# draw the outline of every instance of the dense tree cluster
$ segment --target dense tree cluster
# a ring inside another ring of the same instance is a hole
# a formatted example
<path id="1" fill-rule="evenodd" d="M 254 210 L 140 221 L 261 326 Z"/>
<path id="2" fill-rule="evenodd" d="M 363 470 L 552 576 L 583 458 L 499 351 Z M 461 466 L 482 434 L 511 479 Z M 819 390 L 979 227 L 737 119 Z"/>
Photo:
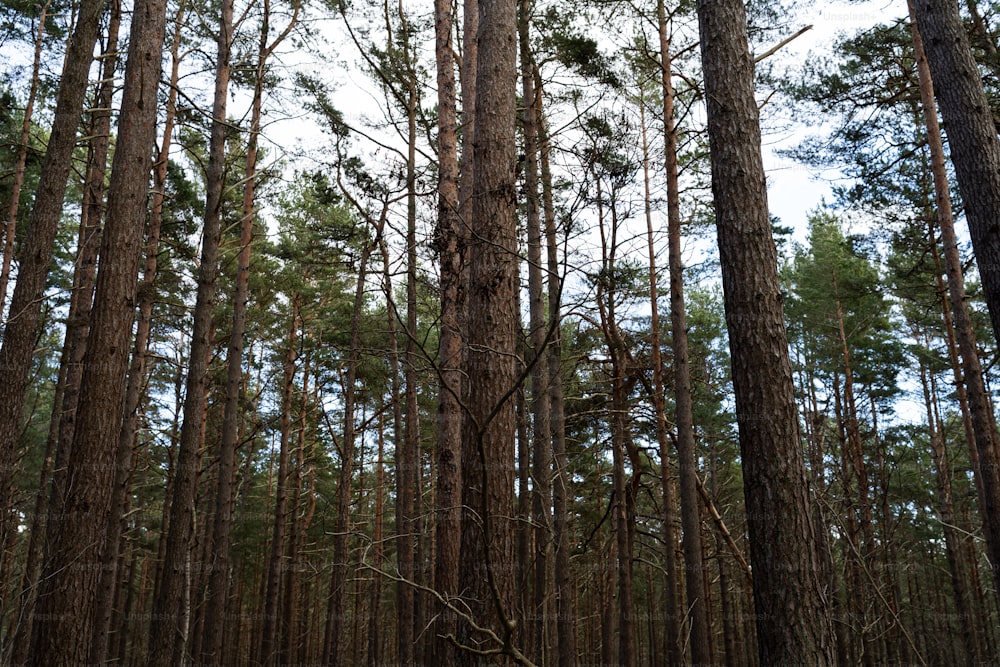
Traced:
<path id="1" fill-rule="evenodd" d="M 0 665 L 589 665 L 766 665 L 995 664 L 1000 657 L 1000 446 L 994 401 L 1000 314 L 1000 99 L 997 3 L 914 0 L 798 63 L 779 57 L 802 32 L 786 2 L 397 1 L 191 0 L 0 1 L 0 637 Z M 784 152 L 804 165 L 840 174 L 828 203 L 803 213 L 800 233 L 770 214 L 761 131 L 792 116 L 820 128 Z M 336 73 L 365 80 L 367 102 L 350 99 Z M 312 128 L 307 146 L 288 138 L 291 124 Z"/>

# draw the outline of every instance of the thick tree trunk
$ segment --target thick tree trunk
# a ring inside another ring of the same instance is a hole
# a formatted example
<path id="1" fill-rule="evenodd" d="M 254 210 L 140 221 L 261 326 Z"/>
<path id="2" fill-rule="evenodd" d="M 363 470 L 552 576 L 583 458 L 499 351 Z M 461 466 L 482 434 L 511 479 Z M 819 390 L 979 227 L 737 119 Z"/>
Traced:
<path id="1" fill-rule="evenodd" d="M 953 0 L 913 0 L 913 14 L 923 41 L 926 58 L 933 80 L 948 83 L 937 88 L 936 93 L 948 135 L 951 156 L 962 196 L 986 301 L 989 309 L 995 337 L 1000 341 L 1000 227 L 996 224 L 1000 211 L 1000 144 L 993 116 L 959 11 L 958 3 Z M 1000 507 L 989 506 L 987 518 L 1000 533 Z M 1000 566 L 1000 551 L 990 547 L 995 574 Z"/>
<path id="2" fill-rule="evenodd" d="M 192 336 L 181 431 L 164 557 L 160 572 L 159 594 L 154 602 L 153 613 L 158 622 L 151 626 L 148 661 L 152 667 L 168 667 L 181 661 L 186 641 L 186 628 L 184 603 L 188 561 L 194 529 L 194 519 L 199 453 L 204 437 L 204 418 L 212 337 L 212 313 L 215 302 L 225 165 L 225 146 L 228 123 L 226 116 L 233 24 L 233 0 L 222 0 L 217 52 L 212 129 L 209 148 L 209 160 L 206 178 L 206 202 Z"/>
<path id="3" fill-rule="evenodd" d="M 515 629 L 512 621 L 513 575 L 508 566 L 514 562 L 514 526 L 510 519 L 514 511 L 514 393 L 519 316 L 516 305 L 519 286 L 516 224 L 515 145 L 516 12 L 514 0 L 480 0 L 478 46 L 480 56 L 476 72 L 476 109 L 474 151 L 474 187 L 472 199 L 472 231 L 469 249 L 470 280 L 468 310 L 467 374 L 469 379 L 469 424 L 463 440 L 463 493 L 462 560 L 466 564 L 459 579 L 473 617 L 508 645 Z M 464 627 L 464 642 L 478 645 L 485 638 Z M 459 659 L 470 665 L 479 660 L 464 651 Z"/>
<path id="4" fill-rule="evenodd" d="M 832 666 L 834 659 L 833 628 L 821 574 L 819 549 L 798 431 L 798 422 L 777 270 L 777 258 L 768 215 L 757 106 L 753 90 L 753 65 L 747 43 L 744 5 L 736 0 L 699 0 L 698 9 L 712 167 L 712 178 L 744 478 L 761 665 L 792 663 Z"/>
<path id="5" fill-rule="evenodd" d="M 129 359 L 129 344 L 135 312 L 136 290 L 152 156 L 149 150 L 155 139 L 157 98 L 166 15 L 166 0 L 148 0 L 134 7 L 121 113 L 109 192 L 106 226 L 100 253 L 103 260 L 98 276 L 78 406 L 79 424 L 74 436 L 65 496 L 50 504 L 72 520 L 51 523 L 31 649 L 33 665 L 82 664 L 89 658 L 94 596 L 103 559 L 103 540 L 109 519 L 114 464 L 123 407 L 118 392 L 124 382 Z"/>
<path id="6" fill-rule="evenodd" d="M 82 0 L 76 16 L 76 26 L 67 51 L 65 67 L 60 78 L 53 123 L 32 210 L 29 232 L 22 247 L 18 273 L 0 347 L 0 552 L 0 569 L 12 562 L 9 553 L 15 543 L 16 519 L 11 495 L 22 415 L 47 277 L 67 186 L 95 43 L 97 39 L 104 0 Z M 9 572 L 0 572 L 0 583 L 9 580 Z"/>

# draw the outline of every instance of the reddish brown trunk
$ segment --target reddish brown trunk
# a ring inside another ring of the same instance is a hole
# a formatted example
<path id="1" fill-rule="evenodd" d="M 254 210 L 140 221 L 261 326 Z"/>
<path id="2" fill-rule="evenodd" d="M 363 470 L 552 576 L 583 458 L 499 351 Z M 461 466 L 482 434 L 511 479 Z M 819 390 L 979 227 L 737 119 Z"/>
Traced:
<path id="1" fill-rule="evenodd" d="M 64 497 L 55 499 L 50 506 L 72 520 L 50 522 L 31 651 L 33 664 L 78 664 L 88 660 L 92 628 L 94 596 L 104 558 L 103 540 L 109 521 L 117 440 L 123 410 L 119 388 L 124 382 L 129 359 L 129 343 L 135 311 L 137 277 L 142 246 L 143 226 L 135 221 L 144 219 L 151 162 L 150 146 L 155 140 L 156 103 L 166 16 L 166 0 L 148 0 L 134 8 L 120 120 L 109 193 L 106 225 L 100 252 L 103 261 L 97 279 L 93 313 L 82 377 L 78 409 L 80 427 L 76 429 L 68 465 L 68 477 Z"/>

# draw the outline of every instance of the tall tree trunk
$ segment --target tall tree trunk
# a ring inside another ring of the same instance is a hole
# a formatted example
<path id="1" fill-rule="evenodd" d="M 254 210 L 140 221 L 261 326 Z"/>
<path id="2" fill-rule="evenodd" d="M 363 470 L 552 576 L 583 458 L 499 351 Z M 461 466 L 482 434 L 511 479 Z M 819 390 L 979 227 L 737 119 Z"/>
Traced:
<path id="1" fill-rule="evenodd" d="M 361 329 L 368 261 L 375 244 L 367 239 L 359 261 L 358 274 L 354 297 L 349 350 L 343 388 L 344 411 L 343 418 L 343 432 L 339 448 L 340 462 L 337 492 L 337 510 L 334 527 L 333 563 L 328 603 L 322 663 L 327 664 L 340 659 L 343 648 L 345 598 L 348 584 L 350 526 L 351 522 L 351 495 L 356 434 L 355 415 L 357 392 L 357 374 L 360 361 Z"/>
<path id="2" fill-rule="evenodd" d="M 562 284 L 556 223 L 552 192 L 552 177 L 549 159 L 550 148 L 542 111 L 542 89 L 540 76 L 536 68 L 534 72 L 537 110 L 535 116 L 538 121 L 543 214 L 545 226 L 547 260 L 548 316 L 552 335 L 548 348 L 550 432 L 552 437 L 553 493 L 554 584 L 556 600 L 558 667 L 574 667 L 577 663 L 576 584 L 572 574 L 570 559 L 570 498 L 568 464 L 565 435 L 565 417 L 561 363 L 562 352 L 561 337 L 561 306 Z"/>
<path id="3" fill-rule="evenodd" d="M 259 659 L 266 667 L 271 667 L 282 662 L 280 654 L 275 649 L 278 645 L 278 632 L 282 625 L 278 612 L 278 605 L 281 594 L 282 572 L 287 561 L 285 535 L 289 511 L 288 493 L 291 476 L 291 437 L 292 433 L 291 414 L 298 340 L 300 297 L 296 294 L 292 299 L 283 369 L 278 472 L 275 496 L 274 518 L 266 577 L 263 626 L 262 630 Z"/>
<path id="4" fill-rule="evenodd" d="M 115 87 L 114 77 L 119 60 L 117 51 L 121 12 L 120 2 L 110 7 L 107 42 L 103 51 L 100 83 L 96 94 L 88 132 L 90 138 L 84 183 L 77 251 L 63 347 L 60 362 L 60 381 L 54 396 L 51 420 L 55 425 L 52 431 L 55 462 L 51 490 L 48 477 L 44 479 L 39 493 L 46 494 L 37 510 L 39 523 L 33 526 L 32 540 L 35 553 L 26 561 L 28 573 L 27 581 L 32 596 L 37 590 L 45 531 L 40 521 L 48 514 L 49 498 L 61 498 L 64 490 L 67 464 L 76 422 L 76 414 L 93 297 L 104 210 L 105 186 L 112 114 L 112 99 Z M 23 616 L 24 628 L 23 638 L 30 642 L 31 615 Z M 6 603 L 9 582 L 3 580 L 0 585 Z M 63 508 L 53 508 L 57 517 Z M 27 643 L 22 643 L 23 650 L 27 650 Z"/>
<path id="5" fill-rule="evenodd" d="M 965 291 L 944 160 L 943 144 L 934 103 L 934 88 L 931 75 L 950 82 L 938 95 L 949 131 L 952 155 L 966 207 L 966 213 L 988 302 L 993 289 L 1000 299 L 1000 233 L 995 227 L 995 219 L 1000 213 L 1000 149 L 988 104 L 984 110 L 990 124 L 991 141 L 984 141 L 980 148 L 968 145 L 970 141 L 978 141 L 977 129 L 960 125 L 972 119 L 962 115 L 962 94 L 973 94 L 972 90 L 961 93 L 954 88 L 982 88 L 974 62 L 969 70 L 962 62 L 966 53 L 971 60 L 966 42 L 964 53 L 955 53 L 943 43 L 946 34 L 953 35 L 955 17 L 940 4 L 926 0 L 910 1 L 912 35 L 917 62 L 922 105 L 930 153 L 938 216 L 944 250 L 949 296 L 962 363 L 979 465 L 973 466 L 988 552 L 998 596 L 1000 600 L 1000 441 L 986 391 Z M 966 191 L 979 187 L 971 168 L 964 163 L 971 159 L 988 159 L 991 150 L 996 160 L 990 181 L 995 183 L 996 199 L 992 209 L 982 210 L 984 193 Z M 982 246 L 992 247 L 993 242 L 999 244 L 993 261 L 982 255 Z M 990 307 L 996 333 L 1000 302 Z M 983 215 L 994 221 L 989 233 L 983 233 Z M 960 39 L 966 40 L 964 29 L 959 22 Z M 981 158 L 975 157 L 981 149 Z"/>
<path id="6" fill-rule="evenodd" d="M 810 494 L 798 434 L 798 422 L 777 269 L 777 257 L 770 226 L 760 144 L 758 112 L 753 89 L 753 62 L 748 50 L 744 5 L 736 0 L 699 0 L 698 7 L 716 216 L 744 478 L 760 659 L 763 666 L 784 663 L 832 665 L 834 661 L 833 629 L 820 568 L 819 539 L 815 536 Z"/>
<path id="7" fill-rule="evenodd" d="M 470 612 L 477 622 L 493 630 L 504 643 L 504 651 L 515 651 L 510 643 L 515 628 L 511 615 L 513 596 L 513 574 L 507 567 L 513 560 L 514 528 L 509 518 L 514 512 L 513 453 L 515 424 L 512 396 L 515 389 L 519 314 L 516 308 L 519 287 L 516 226 L 515 145 L 516 10 L 514 0 L 483 0 L 479 1 L 478 62 L 475 79 L 476 93 L 472 230 L 469 248 L 470 281 L 468 309 L 467 373 L 470 381 L 469 424 L 463 442 L 463 495 L 462 556 L 461 589 L 467 593 Z M 483 639 L 465 627 L 465 643 L 477 643 Z M 460 658 L 467 665 L 479 659 L 463 651 Z"/>
<path id="8" fill-rule="evenodd" d="M 11 265 L 15 249 L 16 227 L 20 199 L 26 167 L 31 127 L 35 102 L 40 81 L 41 56 L 43 49 L 46 23 L 51 0 L 46 0 L 41 7 L 36 30 L 31 80 L 27 99 L 25 104 L 18 143 L 18 150 L 13 170 L 13 180 L 11 186 L 11 196 L 4 225 L 3 234 L 2 259 L 0 259 L 0 322 L 3 322 L 3 313 L 6 300 Z"/>
<path id="9" fill-rule="evenodd" d="M 208 368 L 212 337 L 212 312 L 215 304 L 225 165 L 225 146 L 228 123 L 226 109 L 230 70 L 230 52 L 233 36 L 233 0 L 222 0 L 218 38 L 212 125 L 206 181 L 206 202 L 190 354 L 180 438 L 164 558 L 160 571 L 159 595 L 154 602 L 153 613 L 158 622 L 151 627 L 148 660 L 152 667 L 168 667 L 181 661 L 186 642 L 186 629 L 184 603 L 188 561 L 194 529 L 194 516 L 199 452 L 204 436 L 204 418 L 208 380 Z"/>
<path id="10" fill-rule="evenodd" d="M 33 664 L 78 664 L 88 660 L 95 589 L 104 555 L 102 545 L 109 518 L 114 462 L 123 408 L 118 391 L 124 382 L 129 359 L 129 344 L 135 312 L 137 277 L 142 246 L 145 212 L 155 130 L 157 99 L 166 16 L 166 0 L 146 0 L 134 8 L 120 120 L 108 199 L 107 220 L 100 253 L 103 260 L 97 279 L 91 327 L 87 345 L 78 406 L 79 419 L 69 461 L 69 476 L 64 497 L 50 504 L 75 520 L 49 524 L 48 543 L 31 649 Z"/>
<path id="11" fill-rule="evenodd" d="M 659 337 L 660 329 L 654 242 L 651 216 L 647 205 L 647 238 L 650 267 L 651 335 L 657 439 L 661 461 L 661 480 L 663 503 L 663 534 L 665 545 L 664 565 L 666 570 L 665 587 L 666 643 L 667 660 L 671 664 L 678 664 L 683 661 L 684 654 L 680 640 L 680 625 L 677 618 L 679 605 L 675 575 L 677 571 L 675 544 L 677 539 L 674 530 L 676 511 L 670 473 L 662 356 Z M 677 153 L 677 139 L 675 123 L 669 34 L 664 0 L 657 1 L 659 43 L 661 52 L 661 84 L 663 96 L 664 148 L 668 193 L 668 215 L 680 216 Z M 647 183 L 647 202 L 649 188 Z"/>
<path id="12" fill-rule="evenodd" d="M 397 461 L 398 467 L 397 518 L 399 569 L 402 578 L 417 581 L 417 542 L 419 535 L 416 510 L 420 463 L 419 412 L 417 398 L 417 298 L 416 175 L 416 144 L 417 138 L 416 115 L 418 102 L 415 73 L 408 71 L 406 82 L 407 142 L 406 172 L 407 214 L 406 251 L 407 263 L 406 286 L 406 334 L 404 376 L 405 388 L 405 407 L 403 441 L 397 441 L 397 448 L 402 445 Z M 411 583 L 400 582 L 397 588 L 398 640 L 398 661 L 405 666 L 414 664 L 416 657 L 416 598 Z M 409 31 L 400 0 L 399 11 L 404 54 L 410 56 Z"/>
<path id="13" fill-rule="evenodd" d="M 181 57 L 179 50 L 186 3 L 182 2 L 177 9 L 171 49 L 171 71 L 163 129 L 163 136 L 154 168 L 152 200 L 146 235 L 145 264 L 138 294 L 139 303 L 135 337 L 124 398 L 123 419 L 118 438 L 110 519 L 104 545 L 109 566 L 102 569 L 97 595 L 90 662 L 101 665 L 107 657 L 114 592 L 118 578 L 117 559 L 122 517 L 133 467 L 133 454 L 138 428 L 138 413 L 146 378 L 146 355 L 151 332 L 160 239 L 170 151 L 176 115 L 177 86 Z"/>
<path id="14" fill-rule="evenodd" d="M 255 215 L 258 145 L 260 132 L 267 59 L 276 46 L 287 36 L 296 23 L 300 4 L 296 0 L 288 26 L 270 45 L 271 0 L 263 0 L 263 6 L 249 128 L 243 178 L 240 248 L 237 259 L 232 326 L 227 361 L 226 389 L 221 442 L 219 448 L 218 479 L 212 540 L 213 563 L 209 571 L 208 606 L 206 624 L 208 629 L 203 639 L 201 652 L 204 663 L 222 662 L 226 610 L 229 597 L 230 553 L 233 495 L 233 474 L 235 470 L 235 452 L 239 441 L 240 395 L 243 377 L 242 366 L 249 282 L 251 247 Z"/>
<path id="15" fill-rule="evenodd" d="M 457 121 L 455 67 L 452 42 L 453 17 L 451 0 L 435 0 L 436 56 L 438 93 L 438 219 L 435 237 L 440 263 L 440 299 L 439 392 L 436 455 L 437 476 L 436 481 L 434 588 L 447 599 L 458 595 L 461 540 L 461 456 L 463 379 L 462 375 L 463 337 L 460 321 L 465 296 L 463 252 L 465 243 L 464 225 L 459 213 L 459 168 L 457 148 Z M 455 663 L 454 647 L 448 636 L 456 633 L 456 618 L 450 610 L 440 607 L 434 633 L 433 659 L 440 664 Z"/>
<path id="16" fill-rule="evenodd" d="M 928 424 L 937 491 L 938 512 L 945 538 L 945 548 L 954 599 L 966 655 L 966 664 L 971 665 L 979 664 L 981 657 L 971 625 L 972 620 L 969 613 L 970 599 L 964 574 L 960 566 L 960 540 L 956 532 L 954 506 L 951 479 L 951 473 L 941 430 L 936 419 L 936 411 L 932 408 L 936 400 L 933 375 L 928 382 L 928 372 L 922 360 L 920 366 L 920 378 L 923 391 Z"/>
<path id="17" fill-rule="evenodd" d="M 673 350 L 674 397 L 675 402 L 682 527 L 682 544 L 684 552 L 687 600 L 686 604 L 689 621 L 691 659 L 694 664 L 711 663 L 710 632 L 707 613 L 707 590 L 704 583 L 704 563 L 701 532 L 700 504 L 694 434 L 693 409 L 683 284 L 683 260 L 681 250 L 681 225 L 677 154 L 677 140 L 674 118 L 674 103 L 671 76 L 672 59 L 664 19 L 660 20 L 660 36 L 664 109 L 665 165 L 668 193 L 667 205 L 668 257 L 670 284 L 671 337 Z M 654 300 L 653 316 L 658 321 Z M 663 0 L 657 4 L 663 13 Z"/>
<path id="18" fill-rule="evenodd" d="M 552 442 L 547 345 L 549 336 L 545 313 L 542 253 L 542 229 L 539 198 L 538 94 L 534 82 L 534 61 L 530 46 L 529 29 L 533 3 L 528 0 L 518 0 L 518 28 L 521 86 L 523 102 L 522 119 L 525 155 L 524 166 L 529 294 L 529 342 L 531 353 L 532 474 L 532 524 L 534 528 L 534 574 L 532 586 L 533 597 L 529 615 L 533 628 L 532 657 L 542 665 L 552 663 L 550 656 L 557 654 L 550 645 L 556 636 L 553 620 L 556 616 L 551 606 L 553 581 L 552 543 Z"/>
<path id="19" fill-rule="evenodd" d="M 11 496 L 24 403 L 48 272 L 70 172 L 94 48 L 97 39 L 104 0 L 82 0 L 76 18 L 76 26 L 69 44 L 57 94 L 54 118 L 35 196 L 28 234 L 22 247 L 19 268 L 0 348 L 0 509 L 0 569 L 13 561 L 8 556 L 15 544 L 16 518 Z M 0 583 L 9 581 L 9 572 L 1 571 Z"/>
<path id="20" fill-rule="evenodd" d="M 950 151 L 963 201 L 970 232 L 995 337 L 1000 341 L 1000 227 L 996 223 L 1000 210 L 1000 143 L 991 109 L 958 7 L 954 0 L 914 0 L 912 12 L 922 38 L 927 62 L 933 80 L 948 83 L 937 87 L 936 93 L 948 133 Z M 986 520 L 990 521 L 995 532 L 1000 532 L 1000 507 L 991 505 L 987 509 Z M 995 576 L 1000 572 L 1000 545 L 990 545 Z M 989 483 L 998 483 L 995 473 Z"/>

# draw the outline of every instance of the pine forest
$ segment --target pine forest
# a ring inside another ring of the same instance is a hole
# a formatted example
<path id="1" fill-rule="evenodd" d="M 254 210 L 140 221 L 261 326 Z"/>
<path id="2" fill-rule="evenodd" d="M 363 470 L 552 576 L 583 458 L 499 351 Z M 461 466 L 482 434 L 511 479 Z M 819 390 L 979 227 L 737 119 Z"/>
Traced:
<path id="1" fill-rule="evenodd" d="M 421 665 L 827 667 L 1000 665 L 1000 6 L 992 0 L 750 0 L 0 0 L 0 667 Z"/>

